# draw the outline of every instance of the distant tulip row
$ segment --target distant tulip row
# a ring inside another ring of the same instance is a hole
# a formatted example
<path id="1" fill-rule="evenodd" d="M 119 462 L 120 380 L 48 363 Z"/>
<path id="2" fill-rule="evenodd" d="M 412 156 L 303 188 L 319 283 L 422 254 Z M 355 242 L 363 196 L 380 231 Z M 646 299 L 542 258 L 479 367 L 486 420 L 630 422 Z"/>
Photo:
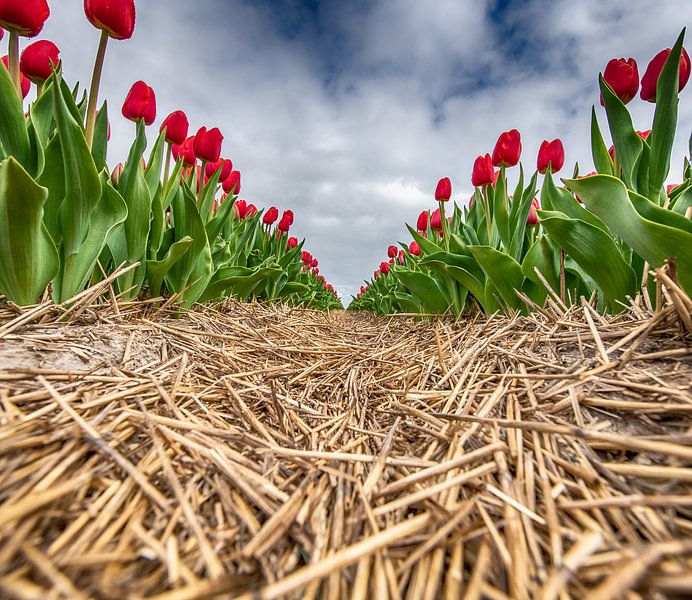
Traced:
<path id="1" fill-rule="evenodd" d="M 122 105 L 122 116 L 136 123 L 136 136 L 126 161 L 110 170 L 105 162 L 110 132 L 107 103 L 96 110 L 108 39 L 125 40 L 133 35 L 136 15 L 134 0 L 84 0 L 86 19 L 102 32 L 89 93 L 81 95 L 67 86 L 62 77 L 59 49 L 51 41 L 41 40 L 28 45 L 20 55 L 19 39 L 38 35 L 51 14 L 47 0 L 0 0 L 0 39 L 9 32 L 9 52 L 0 71 L 0 256 L 0 294 L 20 305 L 32 304 L 49 291 L 56 302 L 65 302 L 93 283 L 122 268 L 124 273 L 114 280 L 114 288 L 126 301 L 147 293 L 153 296 L 173 295 L 185 305 L 231 295 L 240 299 L 278 299 L 291 304 L 323 308 L 342 306 L 334 289 L 319 273 L 316 258 L 306 267 L 303 243 L 288 234 L 295 218 L 291 210 L 284 211 L 280 219 L 277 206 L 263 211 L 239 198 L 242 178 L 230 159 L 222 157 L 223 136 L 219 129 L 202 127 L 190 136 L 188 118 L 180 109 L 167 116 L 145 161 L 147 143 L 145 128 L 156 120 L 156 94 L 144 81 L 135 82 Z M 32 81 L 37 87 L 36 99 L 24 113 L 23 99 L 28 95 Z"/>
<path id="2" fill-rule="evenodd" d="M 640 85 L 635 59 L 612 59 L 598 81 L 613 144 L 608 150 L 595 113 L 592 109 L 591 144 L 595 171 L 581 177 L 577 164 L 572 178 L 562 180 L 565 187 L 557 186 L 552 176 L 564 167 L 566 153 L 561 139 L 542 141 L 532 178 L 526 183 L 522 166 L 513 193 L 509 192 L 506 170 L 519 164 L 522 152 L 521 135 L 516 129 L 500 134 L 493 152 L 476 157 L 470 178 L 476 192 L 462 209 L 455 203 L 448 217 L 445 207 L 452 197 L 452 180 L 442 177 L 434 193 L 438 208 L 419 214 L 411 243 L 388 246 L 387 257 L 352 301 L 350 308 L 381 313 L 447 313 L 458 315 L 468 311 L 529 311 L 550 302 L 567 304 L 595 294 L 602 309 L 617 312 L 641 292 L 648 303 L 656 296 L 649 270 L 674 262 L 673 276 L 686 292 L 692 295 L 692 166 L 685 158 L 682 183 L 666 186 L 677 121 L 679 94 L 690 78 L 690 59 L 683 46 L 684 30 L 674 47 L 663 50 L 651 60 L 641 81 L 641 98 L 656 104 L 651 130 L 636 131 L 626 105 L 637 95 Z M 540 198 L 537 185 L 539 174 L 544 175 Z"/>

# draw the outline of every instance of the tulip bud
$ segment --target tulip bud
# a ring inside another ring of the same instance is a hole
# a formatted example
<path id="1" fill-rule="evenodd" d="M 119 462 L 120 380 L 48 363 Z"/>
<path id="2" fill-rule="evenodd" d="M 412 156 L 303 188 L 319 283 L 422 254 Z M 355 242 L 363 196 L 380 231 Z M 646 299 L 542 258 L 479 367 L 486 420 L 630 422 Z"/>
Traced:
<path id="1" fill-rule="evenodd" d="M 286 233 L 289 231 L 290 227 L 293 223 L 293 215 L 292 211 L 286 210 L 283 214 L 279 223 L 277 227 L 280 232 Z"/>
<path id="2" fill-rule="evenodd" d="M 23 74 L 32 81 L 37 84 L 43 84 L 52 74 L 52 66 L 57 66 L 59 62 L 59 57 L 60 51 L 54 43 L 46 40 L 41 40 L 31 44 L 24 49 L 21 56 L 20 67 Z"/>
<path id="3" fill-rule="evenodd" d="M 166 117 L 161 126 L 160 131 L 166 130 L 166 141 L 172 144 L 179 145 L 184 143 L 188 135 L 189 127 L 189 123 L 185 113 L 180 110 L 173 112 Z"/>
<path id="4" fill-rule="evenodd" d="M 233 204 L 235 219 L 240 220 L 244 219 L 247 213 L 247 204 L 245 200 L 240 199 L 235 201 L 234 206 Z"/>
<path id="5" fill-rule="evenodd" d="M 492 163 L 496 166 L 503 167 L 508 167 L 515 166 L 519 161 L 522 149 L 520 132 L 513 128 L 512 130 L 502 133 L 499 137 L 493 152 L 492 159 Z"/>
<path id="6" fill-rule="evenodd" d="M 323 282 L 324 278 L 320 276 L 319 275 L 319 268 L 314 268 L 312 272 L 313 272 L 314 275 L 318 276 L 318 280 L 322 280 Z"/>
<path id="7" fill-rule="evenodd" d="M 125 118 L 135 122 L 142 119 L 146 125 L 151 125 L 154 121 L 156 117 L 156 99 L 154 90 L 142 81 L 138 81 L 133 84 L 126 98 L 122 108 L 122 113 Z"/>
<path id="8" fill-rule="evenodd" d="M 31 82 L 24 74 L 20 72 L 20 82 L 22 93 L 22 97 L 25 98 L 29 93 L 31 86 Z M 8 55 L 4 55 L 1 60 L 5 68 L 9 70 L 9 62 Z"/>
<path id="9" fill-rule="evenodd" d="M 671 52 L 670 47 L 660 52 L 651 60 L 641 81 L 641 90 L 640 95 L 641 99 L 651 102 L 656 102 L 656 90 L 659 77 L 665 63 Z M 691 68 L 690 58 L 686 50 L 683 48 L 680 60 L 679 75 L 679 82 L 678 91 L 682 91 L 689 79 Z"/>
<path id="10" fill-rule="evenodd" d="M 476 187 L 494 183 L 496 177 L 492 159 L 490 154 L 486 153 L 485 156 L 478 156 L 474 163 L 472 175 L 472 184 Z"/>
<path id="11" fill-rule="evenodd" d="M 111 174 L 111 180 L 114 186 L 117 188 L 121 176 L 123 171 L 124 167 L 122 163 L 118 163 L 118 164 L 113 170 Z"/>
<path id="12" fill-rule="evenodd" d="M 236 195 L 240 194 L 241 186 L 241 175 L 239 171 L 232 171 L 228 177 L 222 183 L 224 191 Z"/>
<path id="13" fill-rule="evenodd" d="M 313 258 L 310 263 L 312 268 L 316 268 L 317 267 L 319 263 L 317 259 L 315 258 Z"/>
<path id="14" fill-rule="evenodd" d="M 278 218 L 278 209 L 275 207 L 270 207 L 267 211 L 263 216 L 263 223 L 267 225 L 272 225 Z M 304 251 L 303 256 L 304 260 L 305 253 Z"/>
<path id="15" fill-rule="evenodd" d="M 301 255 L 302 261 L 303 263 L 307 263 L 309 264 L 312 259 L 310 252 L 304 250 Z"/>
<path id="16" fill-rule="evenodd" d="M 380 269 L 379 269 L 382 274 L 388 274 L 390 269 L 390 265 L 386 262 L 382 262 L 380 265 Z"/>
<path id="17" fill-rule="evenodd" d="M 536 211 L 540 209 L 540 205 L 537 198 L 533 198 L 527 220 L 528 225 L 536 225 L 539 223 Z"/>
<path id="18" fill-rule="evenodd" d="M 433 230 L 442 230 L 442 224 L 440 211 L 441 210 L 437 209 L 432 212 L 430 220 L 430 225 Z"/>
<path id="19" fill-rule="evenodd" d="M 550 165 L 551 173 L 557 173 L 563 167 L 565 159 L 565 154 L 563 144 L 560 139 L 556 139 L 551 142 L 544 140 L 540 147 L 537 162 L 537 169 L 541 174 L 545 174 Z"/>
<path id="20" fill-rule="evenodd" d="M 451 182 L 449 178 L 445 177 L 445 178 L 440 179 L 437 185 L 435 194 L 435 198 L 438 202 L 441 201 L 447 201 L 451 198 L 452 192 L 452 187 Z"/>
<path id="21" fill-rule="evenodd" d="M 405 254 L 403 250 L 400 250 L 397 257 L 399 264 L 403 265 L 405 261 Z"/>
<path id="22" fill-rule="evenodd" d="M 426 210 L 421 212 L 417 220 L 417 230 L 425 233 L 428 228 L 429 212 Z"/>
<path id="23" fill-rule="evenodd" d="M 178 161 L 181 158 L 183 158 L 184 164 L 190 167 L 194 166 L 196 163 L 196 158 L 193 147 L 193 137 L 188 137 L 181 145 L 172 145 L 172 152 L 174 160 Z"/>
<path id="24" fill-rule="evenodd" d="M 298 239 L 295 237 L 290 237 L 287 242 L 287 250 L 290 250 L 298 246 Z"/>
<path id="25" fill-rule="evenodd" d="M 414 241 L 410 243 L 409 247 L 409 251 L 412 255 L 419 256 L 420 256 L 421 250 L 419 245 L 417 241 Z"/>
<path id="26" fill-rule="evenodd" d="M 84 5 L 85 14 L 87 18 L 93 26 L 104 31 L 112 38 L 119 40 L 129 39 L 132 35 L 135 27 L 136 14 L 134 0 L 85 0 Z"/>
<path id="27" fill-rule="evenodd" d="M 218 171 L 220 171 L 219 180 L 221 182 L 228 178 L 232 170 L 233 165 L 231 160 L 226 159 L 220 159 L 215 162 L 207 163 L 205 169 L 206 176 L 210 178 Z"/>
<path id="28" fill-rule="evenodd" d="M 16 32 L 19 35 L 25 37 L 34 37 L 39 34 L 50 14 L 50 10 L 48 5 L 47 0 L 0 0 L 0 26 L 8 30 Z"/>
<path id="29" fill-rule="evenodd" d="M 254 204 L 249 204 L 247 207 L 246 215 L 245 216 L 246 218 L 250 218 L 258 213 L 257 208 Z"/>
<path id="30" fill-rule="evenodd" d="M 679 184 L 670 184 L 666 186 L 666 193 L 669 197 L 670 196 L 672 191 L 676 188 L 683 184 L 677 183 Z"/>
<path id="31" fill-rule="evenodd" d="M 198 131 L 194 139 L 194 152 L 198 159 L 208 162 L 215 162 L 219 160 L 223 140 L 223 136 L 217 127 L 207 131 L 206 127 L 201 127 Z"/>
<path id="32" fill-rule="evenodd" d="M 390 245 L 388 248 L 388 257 L 391 258 L 397 256 L 398 252 L 398 247 L 394 245 Z"/>
<path id="33" fill-rule="evenodd" d="M 639 75 L 636 61 L 632 58 L 627 59 L 621 58 L 619 59 L 611 59 L 608 63 L 603 74 L 603 78 L 623 104 L 627 104 L 636 95 L 639 88 Z M 603 97 L 601 93 L 600 101 L 601 105 L 604 105 Z"/>

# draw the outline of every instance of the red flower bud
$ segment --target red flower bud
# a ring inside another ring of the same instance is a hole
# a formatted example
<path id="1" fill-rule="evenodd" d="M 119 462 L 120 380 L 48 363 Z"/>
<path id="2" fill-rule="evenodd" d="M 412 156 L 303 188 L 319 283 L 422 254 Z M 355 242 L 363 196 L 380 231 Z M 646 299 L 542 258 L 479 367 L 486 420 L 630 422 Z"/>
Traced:
<path id="1" fill-rule="evenodd" d="M 428 228 L 429 212 L 426 210 L 421 212 L 417 220 L 417 230 L 423 232 L 427 231 Z"/>
<path id="2" fill-rule="evenodd" d="M 539 150 L 537 162 L 537 169 L 541 174 L 545 174 L 550 165 L 552 173 L 557 173 L 563 167 L 565 159 L 565 154 L 563 144 L 560 139 L 556 139 L 551 142 L 544 140 L 541 145 Z"/>
<path id="3" fill-rule="evenodd" d="M 435 194 L 435 198 L 438 202 L 441 201 L 447 201 L 451 198 L 452 192 L 452 187 L 451 182 L 449 178 L 445 177 L 445 178 L 440 179 L 437 185 Z"/>
<path id="4" fill-rule="evenodd" d="M 219 160 L 223 138 L 223 136 L 217 127 L 207 131 L 206 127 L 201 127 L 198 131 L 194 139 L 194 152 L 198 159 L 208 162 L 215 162 Z"/>
<path id="5" fill-rule="evenodd" d="M 495 166 L 506 167 L 515 166 L 519 161 L 522 149 L 520 132 L 513 128 L 512 130 L 502 133 L 499 137 L 493 152 L 492 161 Z"/>
<path id="6" fill-rule="evenodd" d="M 188 135 L 189 129 L 189 123 L 185 113 L 180 110 L 173 112 L 166 117 L 161 126 L 160 131 L 166 130 L 166 141 L 172 144 L 180 145 L 184 143 Z"/>
<path id="7" fill-rule="evenodd" d="M 290 237 L 287 242 L 287 250 L 293 249 L 293 248 L 297 247 L 298 243 L 298 239 L 295 237 Z"/>
<path id="8" fill-rule="evenodd" d="M 58 66 L 60 50 L 54 43 L 46 40 L 41 40 L 31 44 L 24 49 L 21 56 L 20 66 L 22 73 L 34 83 L 41 84 L 52 75 L 52 65 Z"/>
<path id="9" fill-rule="evenodd" d="M 397 257 L 399 264 L 403 265 L 405 261 L 405 254 L 403 250 L 400 250 Z"/>
<path id="10" fill-rule="evenodd" d="M 627 59 L 621 58 L 619 59 L 611 59 L 608 63 L 603 74 L 603 77 L 615 94 L 625 104 L 635 97 L 639 88 L 639 75 L 636 61 L 632 58 Z M 601 93 L 600 101 L 601 105 L 604 105 L 603 97 Z"/>
<path id="11" fill-rule="evenodd" d="M 232 171 L 228 177 L 222 183 L 224 191 L 228 193 L 232 193 L 235 195 L 239 195 L 241 188 L 241 175 L 239 171 Z"/>
<path id="12" fill-rule="evenodd" d="M 388 274 L 390 269 L 390 265 L 386 262 L 382 262 L 380 265 L 380 272 L 386 275 L 387 274 Z"/>
<path id="13" fill-rule="evenodd" d="M 301 256 L 303 264 L 304 263 L 309 264 L 312 259 L 311 253 L 307 251 L 303 250 Z"/>
<path id="14" fill-rule="evenodd" d="M 18 35 L 26 37 L 34 37 L 39 34 L 43 27 L 45 22 L 50 15 L 50 11 L 47 0 L 0 0 L 0 26 L 6 29 L 16 32 Z"/>
<path id="15" fill-rule="evenodd" d="M 496 179 L 495 170 L 493 165 L 493 161 L 490 154 L 486 153 L 485 156 L 478 156 L 474 163 L 472 175 L 472 184 L 475 186 L 481 186 L 489 184 L 493 184 Z"/>
<path id="16" fill-rule="evenodd" d="M 240 199 L 235 201 L 234 205 L 233 205 L 235 217 L 236 220 L 241 220 L 245 218 L 248 209 L 247 204 L 245 200 Z"/>
<path id="17" fill-rule="evenodd" d="M 267 225 L 272 225 L 278 218 L 278 209 L 275 207 L 270 207 L 267 211 L 263 216 L 263 223 Z M 303 254 L 303 259 L 305 262 L 305 251 Z"/>
<path id="18" fill-rule="evenodd" d="M 277 227 L 278 231 L 282 232 L 287 233 L 293 223 L 293 215 L 292 211 L 286 210 L 283 214 L 279 223 Z"/>
<path id="19" fill-rule="evenodd" d="M 641 99 L 651 102 L 656 102 L 656 89 L 659 77 L 665 63 L 671 52 L 670 47 L 660 52 L 651 60 L 641 81 L 641 90 L 640 95 Z M 683 89 L 689 80 L 691 68 L 690 58 L 686 50 L 683 47 L 680 61 L 679 74 L 679 92 Z"/>
<path id="20" fill-rule="evenodd" d="M 670 184 L 666 186 L 666 193 L 669 197 L 673 190 L 683 184 Z"/>
<path id="21" fill-rule="evenodd" d="M 311 261 L 310 265 L 312 268 L 316 268 L 317 267 L 319 263 L 317 259 L 315 258 L 314 257 Z"/>
<path id="22" fill-rule="evenodd" d="M 111 174 L 111 180 L 114 186 L 117 188 L 119 181 L 123 171 L 124 167 L 122 163 L 118 163 L 118 164 L 113 170 Z"/>
<path id="23" fill-rule="evenodd" d="M 137 121 L 143 118 L 145 125 L 151 125 L 154 121 L 156 117 L 156 99 L 154 90 L 142 81 L 138 81 L 133 84 L 126 98 L 122 108 L 122 113 L 124 117 L 132 121 Z"/>
<path id="24" fill-rule="evenodd" d="M 181 158 L 183 158 L 184 164 L 190 167 L 196 165 L 196 157 L 194 153 L 193 144 L 194 137 L 188 137 L 181 145 L 172 145 L 172 152 L 174 160 L 178 161 Z"/>
<path id="25" fill-rule="evenodd" d="M 20 72 L 20 82 L 22 93 L 22 97 L 26 98 L 30 90 L 31 86 L 31 82 L 24 74 Z M 9 70 L 9 60 L 7 54 L 1 58 L 3 64 L 5 68 Z"/>
<path id="26" fill-rule="evenodd" d="M 134 0 L 85 0 L 84 5 L 85 14 L 87 18 L 93 26 L 104 31 L 112 38 L 119 40 L 129 39 L 132 35 L 135 27 L 136 14 Z"/>
<path id="27" fill-rule="evenodd" d="M 391 258 L 396 257 L 398 253 L 398 247 L 394 245 L 390 245 L 388 248 L 388 257 Z"/>
<path id="28" fill-rule="evenodd" d="M 254 204 L 250 204 L 247 206 L 246 217 L 247 218 L 249 218 L 257 214 L 257 208 Z"/>
<path id="29" fill-rule="evenodd" d="M 232 170 L 233 165 L 231 160 L 226 159 L 220 159 L 215 162 L 210 162 L 206 164 L 205 171 L 207 177 L 211 178 L 216 172 L 220 170 L 219 182 L 223 182 L 230 174 Z"/>
<path id="30" fill-rule="evenodd" d="M 442 226 L 440 210 L 436 208 L 436 210 L 432 212 L 430 220 L 430 225 L 433 230 L 441 230 Z"/>
<path id="31" fill-rule="evenodd" d="M 413 241 L 409 246 L 409 251 L 412 255 L 419 256 L 420 256 L 421 250 L 419 245 L 417 241 Z"/>
<path id="32" fill-rule="evenodd" d="M 540 205 L 537 198 L 533 198 L 527 220 L 528 225 L 536 225 L 539 223 L 536 211 L 540 209 Z"/>

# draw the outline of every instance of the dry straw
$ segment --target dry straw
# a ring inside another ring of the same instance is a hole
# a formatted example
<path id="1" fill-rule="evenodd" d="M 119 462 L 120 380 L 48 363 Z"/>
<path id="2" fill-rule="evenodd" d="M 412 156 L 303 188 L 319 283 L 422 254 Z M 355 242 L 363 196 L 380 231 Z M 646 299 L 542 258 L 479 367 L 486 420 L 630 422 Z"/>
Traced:
<path id="1" fill-rule="evenodd" d="M 177 315 L 159 302 L 118 303 L 107 279 L 68 307 L 39 306 L 24 310 L 0 303 L 0 597 L 23 599 L 357 598 L 433 599 L 438 598 L 659 598 L 692 596 L 692 380 L 690 299 L 663 273 L 658 273 L 662 301 L 657 310 L 640 301 L 616 317 L 603 317 L 586 301 L 572 309 L 556 304 L 529 317 L 498 317 L 432 321 L 228 303 Z"/>

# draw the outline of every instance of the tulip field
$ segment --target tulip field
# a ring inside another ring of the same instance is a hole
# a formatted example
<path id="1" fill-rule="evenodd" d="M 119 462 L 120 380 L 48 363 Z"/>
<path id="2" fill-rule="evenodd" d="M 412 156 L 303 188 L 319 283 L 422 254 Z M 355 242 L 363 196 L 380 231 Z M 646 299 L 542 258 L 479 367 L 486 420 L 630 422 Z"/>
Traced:
<path id="1" fill-rule="evenodd" d="M 649 61 L 641 79 L 635 58 L 605 58 L 590 123 L 584 123 L 594 166 L 568 165 L 562 139 L 545 140 L 526 170 L 520 130 L 501 132 L 493 151 L 480 154 L 467 171 L 475 192 L 462 207 L 452 201 L 454 178 L 443 176 L 403 242 L 383 241 L 383 254 L 362 270 L 376 269 L 346 309 L 306 242 L 295 237 L 293 208 L 255 205 L 241 197 L 241 168 L 224 152 L 224 134 L 212 123 L 190 124 L 183 105 L 153 130 L 157 117 L 157 90 L 137 80 L 124 98 L 102 98 L 101 81 L 109 77 L 108 48 L 131 38 L 137 24 L 135 0 L 84 0 L 84 18 L 101 33 L 89 82 L 65 79 L 59 46 L 41 36 L 53 0 L 0 0 L 0 44 L 8 46 L 0 71 L 0 599 L 407 599 L 656 599 L 692 597 L 692 139 L 677 124 L 691 69 L 683 32 Z M 111 123 L 131 120 L 132 139 L 127 160 L 112 165 Z M 654 117 L 648 130 L 637 130 L 629 108 L 638 101 L 651 103 Z M 673 146 L 682 137 L 690 148 L 683 165 L 672 165 Z"/>

